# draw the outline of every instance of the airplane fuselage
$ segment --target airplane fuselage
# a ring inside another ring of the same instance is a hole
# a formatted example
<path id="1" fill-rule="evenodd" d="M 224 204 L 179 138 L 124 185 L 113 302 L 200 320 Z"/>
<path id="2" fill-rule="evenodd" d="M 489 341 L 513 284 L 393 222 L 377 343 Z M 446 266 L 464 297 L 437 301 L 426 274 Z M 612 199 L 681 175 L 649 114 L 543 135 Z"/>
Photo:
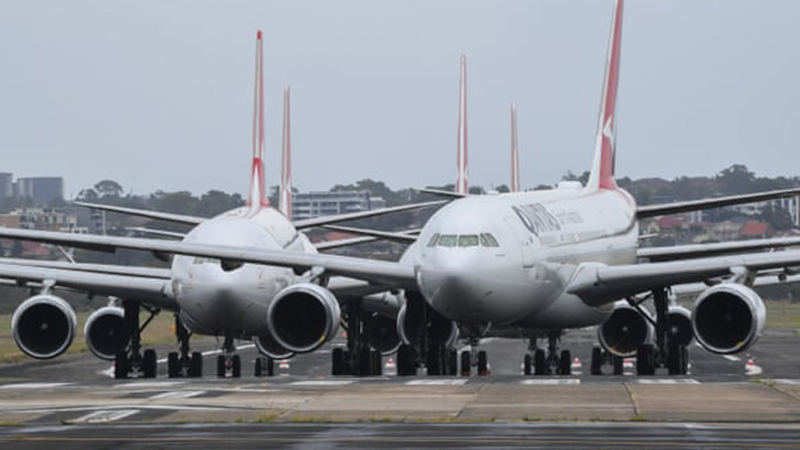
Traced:
<path id="1" fill-rule="evenodd" d="M 590 190 L 577 187 L 566 187 L 553 190 L 468 197 L 455 201 L 439 210 L 426 225 L 411 253 L 419 287 L 426 300 L 439 313 L 463 324 L 508 325 L 534 329 L 572 328 L 602 323 L 610 315 L 611 307 L 593 308 L 564 290 L 579 264 L 622 264 L 635 262 L 638 230 L 633 199 L 626 191 L 608 189 Z"/>
<path id="2" fill-rule="evenodd" d="M 230 334 L 244 339 L 267 328 L 267 309 L 271 300 L 284 288 L 295 283 L 297 278 L 291 269 L 272 266 L 226 262 L 211 258 L 205 258 L 177 255 L 172 262 L 173 287 L 181 312 L 181 318 L 191 330 L 204 334 Z M 243 207 L 219 215 L 197 226 L 185 237 L 185 241 L 195 244 L 224 245 L 242 247 L 253 249 L 307 252 L 316 252 L 304 234 L 298 232 L 284 216 L 273 208 L 262 208 L 254 210 Z"/>

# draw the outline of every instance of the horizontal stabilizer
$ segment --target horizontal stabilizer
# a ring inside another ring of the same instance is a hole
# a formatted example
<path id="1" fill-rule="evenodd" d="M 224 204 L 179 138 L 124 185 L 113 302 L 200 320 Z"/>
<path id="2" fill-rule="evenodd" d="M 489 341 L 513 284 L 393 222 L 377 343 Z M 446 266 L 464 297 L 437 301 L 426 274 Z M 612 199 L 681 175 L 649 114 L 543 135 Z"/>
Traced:
<path id="1" fill-rule="evenodd" d="M 206 218 L 178 214 L 166 213 L 154 211 L 123 207 L 83 202 L 76 201 L 72 203 L 78 206 L 95 209 L 103 211 L 111 212 L 149 218 L 170 222 L 179 223 L 190 225 L 197 225 L 206 221 Z"/>
<path id="2" fill-rule="evenodd" d="M 444 190 L 425 188 L 414 189 L 419 192 L 438 196 L 448 198 L 456 199 L 465 197 L 469 195 L 451 191 L 446 191 Z"/>

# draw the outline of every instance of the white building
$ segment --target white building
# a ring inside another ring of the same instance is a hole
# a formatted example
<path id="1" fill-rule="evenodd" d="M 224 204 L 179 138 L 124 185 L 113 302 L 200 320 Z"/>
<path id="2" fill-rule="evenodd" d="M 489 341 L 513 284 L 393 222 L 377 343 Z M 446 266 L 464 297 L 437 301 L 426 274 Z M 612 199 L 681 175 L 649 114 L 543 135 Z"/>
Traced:
<path id="1" fill-rule="evenodd" d="M 788 212 L 791 217 L 795 227 L 800 227 L 800 203 L 797 196 L 781 198 L 763 202 L 745 204 L 729 206 L 728 209 L 744 214 L 754 216 L 761 214 L 762 210 L 768 205 L 772 205 L 775 208 L 780 208 Z"/>
<path id="2" fill-rule="evenodd" d="M 292 219 L 299 220 L 322 216 L 373 210 L 386 207 L 386 201 L 381 197 L 372 197 L 369 191 L 334 191 L 332 192 L 314 192 L 294 194 L 292 200 Z"/>

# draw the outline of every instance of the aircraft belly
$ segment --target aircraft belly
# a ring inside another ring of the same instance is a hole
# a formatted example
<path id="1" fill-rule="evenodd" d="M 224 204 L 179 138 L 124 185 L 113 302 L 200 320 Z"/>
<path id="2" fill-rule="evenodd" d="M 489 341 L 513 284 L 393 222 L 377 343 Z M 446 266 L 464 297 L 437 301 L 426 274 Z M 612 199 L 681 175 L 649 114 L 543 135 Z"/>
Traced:
<path id="1" fill-rule="evenodd" d="M 613 309 L 611 304 L 599 307 L 592 307 L 583 302 L 580 298 L 574 295 L 565 294 L 560 296 L 547 307 L 528 316 L 513 324 L 522 327 L 537 330 L 556 330 L 580 328 L 602 324 L 609 318 Z"/>

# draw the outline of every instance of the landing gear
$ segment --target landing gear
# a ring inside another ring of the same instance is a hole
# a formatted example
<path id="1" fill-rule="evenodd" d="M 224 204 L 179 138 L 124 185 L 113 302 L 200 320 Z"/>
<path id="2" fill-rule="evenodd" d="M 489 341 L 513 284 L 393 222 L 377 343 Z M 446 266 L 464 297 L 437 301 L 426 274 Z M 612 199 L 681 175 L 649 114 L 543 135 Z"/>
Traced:
<path id="1" fill-rule="evenodd" d="M 360 299 L 352 299 L 346 303 L 347 343 L 347 348 L 338 347 L 333 349 L 331 371 L 334 376 L 348 375 L 361 376 L 382 376 L 382 356 L 380 352 L 370 347 L 369 342 L 371 329 L 370 322 L 373 317 L 363 311 Z M 401 371 L 401 362 L 398 360 L 398 375 Z"/>
<path id="2" fill-rule="evenodd" d="M 217 376 L 220 378 L 232 377 L 230 378 L 239 378 L 241 375 L 241 360 L 239 355 L 235 353 L 236 350 L 233 336 L 226 333 L 223 345 L 222 352 L 217 358 Z"/>
<path id="3" fill-rule="evenodd" d="M 536 346 L 536 339 L 532 337 L 529 346 L 529 352 L 525 356 L 523 364 L 525 374 L 529 375 L 532 369 L 534 375 L 570 375 L 572 364 L 571 352 L 568 350 L 559 351 L 558 345 L 561 337 L 561 331 L 552 331 L 548 333 L 548 346 L 547 351 Z"/>
<path id="4" fill-rule="evenodd" d="M 684 375 L 688 373 L 688 350 L 685 345 L 680 345 L 669 342 L 669 331 L 668 298 L 666 289 L 662 288 L 653 291 L 653 296 L 656 312 L 655 328 L 656 332 L 656 345 L 648 344 L 644 345 L 637 350 L 637 375 L 654 375 L 657 368 L 666 368 L 670 375 Z"/>
<path id="5" fill-rule="evenodd" d="M 183 378 L 181 377 L 197 378 L 202 377 L 202 355 L 198 352 L 190 353 L 190 339 L 192 334 L 183 324 L 178 314 L 174 314 L 174 320 L 175 334 L 180 347 L 179 352 L 169 352 L 167 362 L 167 372 L 169 378 Z"/>
<path id="6" fill-rule="evenodd" d="M 254 369 L 254 373 L 255 377 L 270 377 L 274 376 L 275 366 L 274 359 L 270 357 L 259 357 L 255 359 Z"/>
<path id="7" fill-rule="evenodd" d="M 591 359 L 590 372 L 593 375 L 603 375 L 602 367 L 607 364 L 611 365 L 613 369 L 613 375 L 624 375 L 624 358 L 614 355 L 609 352 L 604 350 L 600 347 L 594 347 L 592 350 L 592 355 Z"/>
<path id="8" fill-rule="evenodd" d="M 140 324 L 139 316 L 140 305 L 134 301 L 123 300 L 122 304 L 124 312 L 125 326 L 125 334 L 129 336 L 127 348 L 116 353 L 115 359 L 114 374 L 115 379 L 138 378 L 155 378 L 157 373 L 157 358 L 155 350 L 149 349 L 142 353 L 141 342 L 141 333 L 155 316 L 159 313 L 158 309 L 149 310 L 151 314 L 144 324 Z"/>

